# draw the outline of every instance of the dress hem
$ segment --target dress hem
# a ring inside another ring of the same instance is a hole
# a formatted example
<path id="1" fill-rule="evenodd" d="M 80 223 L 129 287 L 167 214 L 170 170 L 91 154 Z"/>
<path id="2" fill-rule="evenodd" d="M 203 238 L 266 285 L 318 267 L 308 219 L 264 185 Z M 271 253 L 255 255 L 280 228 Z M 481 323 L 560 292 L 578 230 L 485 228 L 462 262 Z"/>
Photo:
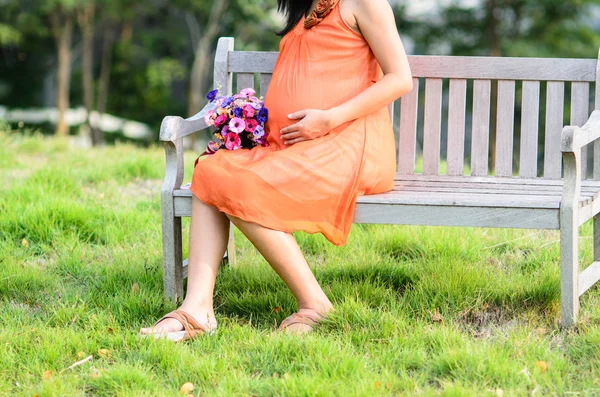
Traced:
<path id="1" fill-rule="evenodd" d="M 271 225 L 267 224 L 264 222 L 258 222 L 254 220 L 247 219 L 245 216 L 241 215 L 236 211 L 228 207 L 205 198 L 201 197 L 197 192 L 193 190 L 193 183 L 190 187 L 190 192 L 198 199 L 206 204 L 213 206 L 223 213 L 237 217 L 247 222 L 254 223 L 272 230 L 281 231 L 286 233 L 290 233 L 297 231 L 302 231 L 309 234 L 315 234 L 320 233 L 328 241 L 335 246 L 343 246 L 347 244 L 347 238 L 340 241 L 333 241 L 320 231 L 310 231 L 300 228 L 288 228 Z"/>

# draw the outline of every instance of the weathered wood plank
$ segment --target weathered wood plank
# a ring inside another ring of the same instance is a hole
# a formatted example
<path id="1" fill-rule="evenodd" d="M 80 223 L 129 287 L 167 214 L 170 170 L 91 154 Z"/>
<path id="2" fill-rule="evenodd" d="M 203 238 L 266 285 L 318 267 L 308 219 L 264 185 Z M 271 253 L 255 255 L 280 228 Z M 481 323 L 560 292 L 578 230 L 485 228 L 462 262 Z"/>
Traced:
<path id="1" fill-rule="evenodd" d="M 413 90 L 401 97 L 400 121 L 398 151 L 398 173 L 403 174 L 414 174 L 416 158 L 416 142 L 417 120 L 418 102 L 419 80 L 415 77 L 413 80 Z"/>
<path id="2" fill-rule="evenodd" d="M 465 134 L 466 110 L 466 89 L 467 85 L 465 79 L 452 79 L 449 86 L 448 123 L 447 161 L 447 169 L 446 173 L 449 175 L 464 175 L 464 156 Z"/>
<path id="3" fill-rule="evenodd" d="M 596 261 L 592 263 L 592 264 L 579 274 L 578 292 L 579 296 L 583 295 L 587 290 L 593 286 L 596 282 L 600 280 L 600 261 Z"/>
<path id="4" fill-rule="evenodd" d="M 272 74 L 265 73 L 261 73 L 260 76 L 260 96 L 265 96 L 272 77 Z"/>
<path id="5" fill-rule="evenodd" d="M 393 190 L 401 190 L 409 188 L 414 189 L 422 189 L 433 190 L 441 188 L 451 189 L 457 191 L 472 191 L 481 189 L 493 191 L 510 191 L 516 194 L 530 195 L 545 194 L 562 195 L 563 190 L 563 186 L 559 185 L 530 185 L 508 184 L 478 183 L 433 182 L 413 181 L 396 181 Z M 600 188 L 596 187 L 582 187 L 582 196 L 594 196 L 600 194 Z"/>
<path id="6" fill-rule="evenodd" d="M 435 176 L 413 175 L 405 175 L 397 173 L 394 180 L 412 180 L 435 181 L 462 181 L 472 183 L 480 182 L 499 183 L 535 184 L 551 185 L 553 184 L 562 185 L 563 181 L 559 180 L 539 178 L 524 178 L 515 176 L 513 177 L 477 176 L 471 176 L 467 175 L 463 176 L 455 176 L 443 175 Z M 588 185 L 591 186 L 599 186 L 599 181 L 587 180 L 589 181 L 582 181 L 582 186 Z"/>
<path id="7" fill-rule="evenodd" d="M 214 66 L 214 83 L 213 88 L 219 88 L 222 94 L 232 94 L 232 89 L 233 75 L 228 66 L 234 46 L 234 37 L 221 37 L 218 41 L 215 57 Z"/>
<path id="8" fill-rule="evenodd" d="M 488 175 L 488 162 L 489 140 L 491 93 L 491 84 L 490 80 L 474 80 L 473 107 L 472 137 L 471 160 L 471 176 L 483 176 Z"/>
<path id="9" fill-rule="evenodd" d="M 538 80 L 595 82 L 596 70 L 597 61 L 593 59 L 545 58 L 478 57 L 441 56 L 408 56 L 413 77 L 435 78 L 476 79 Z M 243 72 L 272 73 L 277 58 L 278 52 L 241 52 L 235 51 L 229 55 L 229 70 L 233 72 Z"/>
<path id="10" fill-rule="evenodd" d="M 236 91 L 238 92 L 246 88 L 254 88 L 254 74 L 252 73 L 238 73 L 237 76 L 237 87 Z"/>
<path id="11" fill-rule="evenodd" d="M 515 80 L 500 80 L 498 84 L 497 115 L 496 142 L 496 154 L 495 175 L 500 176 L 512 176 L 512 170 L 514 125 L 515 97 Z"/>
<path id="12" fill-rule="evenodd" d="M 519 175 L 527 178 L 531 177 L 533 178 L 537 176 L 538 146 L 539 117 L 540 99 L 540 81 L 524 81 L 522 88 L 521 128 L 520 165 Z"/>
<path id="13" fill-rule="evenodd" d="M 600 140 L 593 143 L 592 150 L 593 165 L 592 174 L 592 179 L 596 180 L 600 180 Z M 596 67 L 595 102 L 594 110 L 600 110 L 600 50 Z"/>
<path id="14" fill-rule="evenodd" d="M 545 150 L 544 155 L 544 178 L 557 179 L 561 178 L 561 171 L 562 167 L 561 156 L 561 134 L 563 126 L 564 98 L 564 82 L 550 81 L 547 84 L 546 115 Z"/>
<path id="15" fill-rule="evenodd" d="M 560 205 L 559 215 L 560 223 L 561 277 L 561 322 L 564 327 L 569 327 L 576 322 L 579 309 L 579 295 L 578 291 L 579 279 L 579 248 L 578 244 L 579 208 L 578 204 L 581 187 L 581 181 L 580 177 L 581 169 L 579 160 L 580 152 L 567 152 L 563 154 L 564 164 L 564 193 Z"/>
<path id="16" fill-rule="evenodd" d="M 387 224 L 437 226 L 452 226 L 475 227 L 541 229 L 557 230 L 559 226 L 558 217 L 558 211 L 554 209 L 485 208 L 473 207 L 467 207 L 408 205 L 396 205 L 392 206 L 375 204 L 357 204 L 354 217 L 354 223 Z"/>
<path id="17" fill-rule="evenodd" d="M 571 110 L 570 125 L 582 127 L 587 121 L 590 115 L 589 106 L 589 92 L 590 84 L 586 82 L 573 82 L 571 88 Z M 581 157 L 582 161 L 581 165 L 582 169 L 582 178 L 586 179 L 587 175 L 588 155 L 588 149 L 587 146 L 582 148 Z"/>
<path id="18" fill-rule="evenodd" d="M 435 175 L 439 174 L 440 145 L 441 133 L 442 83 L 443 79 L 426 79 L 426 86 L 424 130 L 423 153 L 423 175 Z"/>

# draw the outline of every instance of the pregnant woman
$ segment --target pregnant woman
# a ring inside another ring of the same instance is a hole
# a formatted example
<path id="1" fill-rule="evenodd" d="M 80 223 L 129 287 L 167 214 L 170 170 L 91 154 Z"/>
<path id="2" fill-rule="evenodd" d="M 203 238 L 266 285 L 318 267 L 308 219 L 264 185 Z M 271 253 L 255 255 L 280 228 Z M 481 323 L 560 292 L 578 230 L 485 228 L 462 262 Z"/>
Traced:
<path id="1" fill-rule="evenodd" d="M 278 7 L 287 17 L 287 24 L 281 32 L 280 50 L 265 98 L 265 107 L 270 110 L 266 126 L 269 146 L 231 151 L 221 150 L 200 160 L 194 170 L 191 188 L 193 195 L 190 235 L 188 287 L 182 307 L 162 317 L 153 327 L 141 329 L 142 334 L 168 338 L 177 341 L 212 332 L 217 325 L 213 308 L 213 293 L 218 267 L 227 247 L 230 221 L 249 239 L 291 290 L 298 302 L 298 312 L 287 317 L 278 328 L 280 332 L 307 333 L 332 310 L 332 304 L 316 280 L 291 232 L 301 230 L 311 233 L 321 233 L 335 246 L 345 245 L 352 224 L 357 196 L 386 192 L 393 189 L 396 168 L 394 136 L 387 105 L 412 89 L 412 75 L 388 0 L 278 0 Z"/>

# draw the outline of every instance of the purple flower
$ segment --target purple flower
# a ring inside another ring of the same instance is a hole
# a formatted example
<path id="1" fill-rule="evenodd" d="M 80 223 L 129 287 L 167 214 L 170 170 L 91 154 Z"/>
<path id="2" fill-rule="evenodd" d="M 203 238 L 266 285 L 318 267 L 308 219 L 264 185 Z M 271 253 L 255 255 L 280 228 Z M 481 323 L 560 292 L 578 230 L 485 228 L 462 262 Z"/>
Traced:
<path id="1" fill-rule="evenodd" d="M 258 114 L 257 119 L 260 123 L 265 123 L 268 119 L 268 110 L 264 107 L 263 107 L 259 110 Z"/>
<path id="2" fill-rule="evenodd" d="M 209 100 L 211 103 L 214 100 L 218 92 L 218 88 L 217 90 L 213 90 L 209 92 L 206 96 L 207 100 Z"/>
<path id="3" fill-rule="evenodd" d="M 225 97 L 221 105 L 221 107 L 225 107 L 229 106 L 234 99 L 232 96 L 227 96 L 229 97 Z"/>
<path id="4" fill-rule="evenodd" d="M 264 136 L 264 130 L 262 126 L 258 125 L 254 130 L 253 132 L 253 136 L 256 138 L 260 138 Z"/>
<path id="5" fill-rule="evenodd" d="M 240 118 L 244 116 L 244 112 L 242 108 L 236 107 L 233 111 L 235 117 L 236 117 Z"/>

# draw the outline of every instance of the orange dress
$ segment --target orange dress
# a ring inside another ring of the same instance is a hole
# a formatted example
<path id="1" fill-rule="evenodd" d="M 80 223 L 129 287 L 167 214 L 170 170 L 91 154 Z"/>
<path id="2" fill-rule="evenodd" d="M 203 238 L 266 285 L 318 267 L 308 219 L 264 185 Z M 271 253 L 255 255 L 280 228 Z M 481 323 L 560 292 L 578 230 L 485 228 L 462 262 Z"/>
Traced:
<path id="1" fill-rule="evenodd" d="M 328 241 L 337 246 L 345 245 L 351 228 L 357 196 L 385 192 L 393 189 L 396 169 L 395 141 L 387 107 L 340 125 L 322 137 L 286 146 L 280 136 L 281 129 L 298 121 L 287 118 L 289 113 L 305 109 L 328 109 L 346 102 L 380 79 L 383 73 L 366 40 L 347 25 L 340 13 L 339 1 L 335 1 L 332 9 L 319 23 L 307 29 L 302 19 L 280 41 L 279 52 L 265 99 L 265 106 L 269 111 L 269 118 L 265 125 L 269 146 L 230 151 L 222 149 L 211 155 L 202 156 L 195 168 L 190 189 L 196 197 L 226 213 L 268 228 L 288 232 L 303 230 L 308 233 L 322 233 Z"/>

